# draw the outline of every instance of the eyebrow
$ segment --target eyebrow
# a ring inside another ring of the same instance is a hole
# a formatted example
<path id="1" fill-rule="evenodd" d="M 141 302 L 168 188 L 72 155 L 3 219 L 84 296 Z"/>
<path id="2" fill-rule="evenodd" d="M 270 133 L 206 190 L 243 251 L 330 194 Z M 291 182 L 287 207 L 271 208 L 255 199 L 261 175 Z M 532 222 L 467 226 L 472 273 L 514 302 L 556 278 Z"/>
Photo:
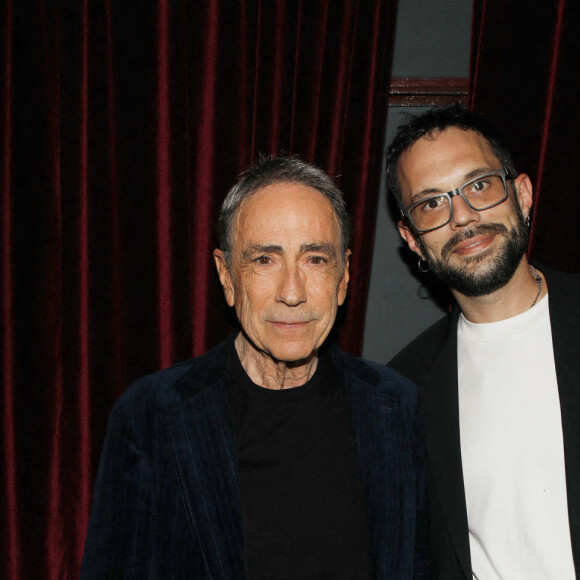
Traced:
<path id="1" fill-rule="evenodd" d="M 245 248 L 242 252 L 242 259 L 249 259 L 257 254 L 268 253 L 276 253 L 280 254 L 285 253 L 283 249 L 280 245 L 270 244 L 255 244 Z"/>
<path id="2" fill-rule="evenodd" d="M 316 252 L 323 253 L 331 257 L 336 257 L 336 249 L 334 245 L 330 243 L 316 243 L 302 244 L 300 248 L 302 253 L 312 252 Z"/>
<path id="3" fill-rule="evenodd" d="M 411 204 L 425 197 L 442 193 L 448 193 L 449 191 L 453 191 L 454 188 L 443 191 L 438 188 L 427 188 L 411 196 Z M 463 176 L 464 181 L 460 185 L 460 186 L 479 176 L 489 172 L 497 170 L 497 168 L 485 167 L 476 168 Z"/>
<path id="4" fill-rule="evenodd" d="M 242 259 L 249 259 L 257 254 L 268 253 L 285 254 L 284 250 L 282 246 L 274 244 L 255 244 L 243 250 L 242 255 Z M 303 243 L 300 247 L 300 253 L 317 252 L 323 253 L 332 258 L 336 258 L 337 252 L 333 244 L 324 242 Z"/>

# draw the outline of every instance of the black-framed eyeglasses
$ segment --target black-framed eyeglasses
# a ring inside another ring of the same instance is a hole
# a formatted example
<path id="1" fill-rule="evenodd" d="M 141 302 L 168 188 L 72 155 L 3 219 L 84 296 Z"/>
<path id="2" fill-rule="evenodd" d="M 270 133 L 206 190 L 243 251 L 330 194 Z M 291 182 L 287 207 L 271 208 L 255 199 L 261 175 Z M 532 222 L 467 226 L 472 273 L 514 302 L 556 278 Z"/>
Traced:
<path id="1" fill-rule="evenodd" d="M 506 167 L 482 174 L 470 180 L 459 187 L 448 192 L 430 195 L 417 201 L 401 210 L 403 217 L 407 219 L 417 233 L 425 233 L 442 227 L 449 223 L 453 216 L 453 209 L 452 198 L 459 195 L 472 210 L 481 211 L 489 209 L 504 202 L 508 196 L 507 181 L 513 179 Z"/>

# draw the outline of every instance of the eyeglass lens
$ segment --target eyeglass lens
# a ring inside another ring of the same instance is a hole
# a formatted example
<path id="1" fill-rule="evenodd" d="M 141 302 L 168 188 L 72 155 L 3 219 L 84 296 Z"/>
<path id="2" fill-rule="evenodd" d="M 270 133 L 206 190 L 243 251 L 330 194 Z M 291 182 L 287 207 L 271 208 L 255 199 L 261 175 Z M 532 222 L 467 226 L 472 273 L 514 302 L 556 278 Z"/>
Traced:
<path id="1" fill-rule="evenodd" d="M 506 195 L 506 187 L 503 178 L 498 175 L 488 175 L 467 183 L 460 187 L 459 191 L 473 209 L 482 210 L 489 208 L 503 200 Z M 434 229 L 443 225 L 449 221 L 451 216 L 451 197 L 448 193 L 429 197 L 412 206 L 409 210 L 409 215 L 414 226 L 419 230 L 427 230 Z"/>

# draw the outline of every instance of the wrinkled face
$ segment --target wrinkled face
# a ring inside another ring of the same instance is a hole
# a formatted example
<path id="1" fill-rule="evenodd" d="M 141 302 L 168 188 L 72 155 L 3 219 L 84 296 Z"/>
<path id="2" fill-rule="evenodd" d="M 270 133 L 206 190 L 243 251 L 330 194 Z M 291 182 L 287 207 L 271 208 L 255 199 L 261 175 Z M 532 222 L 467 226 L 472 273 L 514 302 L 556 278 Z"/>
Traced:
<path id="1" fill-rule="evenodd" d="M 336 316 L 337 309 L 345 300 L 349 275 L 347 254 L 343 263 L 340 252 L 340 234 L 339 223 L 331 203 L 318 191 L 307 186 L 290 183 L 280 183 L 262 188 L 243 202 L 234 219 L 231 271 L 227 269 L 223 254 L 217 249 L 214 256 L 228 305 L 234 306 L 246 338 L 255 350 L 275 361 L 296 362 L 307 359 L 321 346 L 331 329 Z"/>
<path id="2" fill-rule="evenodd" d="M 532 204 L 532 191 L 529 178 L 521 173 L 509 187 L 510 194 L 507 200 L 497 206 L 481 211 L 472 210 L 459 196 L 453 198 L 453 217 L 447 225 L 421 235 L 414 234 L 407 225 L 399 222 L 399 231 L 411 249 L 427 261 L 435 274 L 453 289 L 469 296 L 478 296 L 491 293 L 506 284 L 511 278 L 521 260 L 527 245 L 527 233 L 523 217 L 528 215 Z M 398 167 L 404 206 L 408 205 L 426 196 L 449 191 L 487 171 L 501 169 L 501 164 L 484 138 L 475 132 L 450 127 L 431 138 L 422 137 L 401 156 Z"/>

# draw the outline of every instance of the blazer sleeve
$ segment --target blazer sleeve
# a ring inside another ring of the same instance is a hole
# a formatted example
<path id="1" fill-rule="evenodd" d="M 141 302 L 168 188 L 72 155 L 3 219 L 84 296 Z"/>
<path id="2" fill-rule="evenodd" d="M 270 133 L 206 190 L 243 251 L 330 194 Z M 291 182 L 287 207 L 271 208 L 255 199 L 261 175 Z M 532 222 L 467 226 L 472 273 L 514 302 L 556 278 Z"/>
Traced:
<path id="1" fill-rule="evenodd" d="M 91 513 L 81 568 L 81 580 L 127 578 L 151 578 L 151 520 L 153 497 L 151 463 L 142 446 L 142 441 L 128 408 L 122 398 L 114 408 L 110 417 L 96 482 Z"/>
<path id="2" fill-rule="evenodd" d="M 416 479 L 415 493 L 416 495 L 416 519 L 414 565 L 413 578 L 417 580 L 426 580 L 430 577 L 429 550 L 429 520 L 428 516 L 426 460 L 424 448 L 424 442 L 423 423 L 419 405 L 418 404 L 415 410 L 412 432 L 412 440 Z"/>

